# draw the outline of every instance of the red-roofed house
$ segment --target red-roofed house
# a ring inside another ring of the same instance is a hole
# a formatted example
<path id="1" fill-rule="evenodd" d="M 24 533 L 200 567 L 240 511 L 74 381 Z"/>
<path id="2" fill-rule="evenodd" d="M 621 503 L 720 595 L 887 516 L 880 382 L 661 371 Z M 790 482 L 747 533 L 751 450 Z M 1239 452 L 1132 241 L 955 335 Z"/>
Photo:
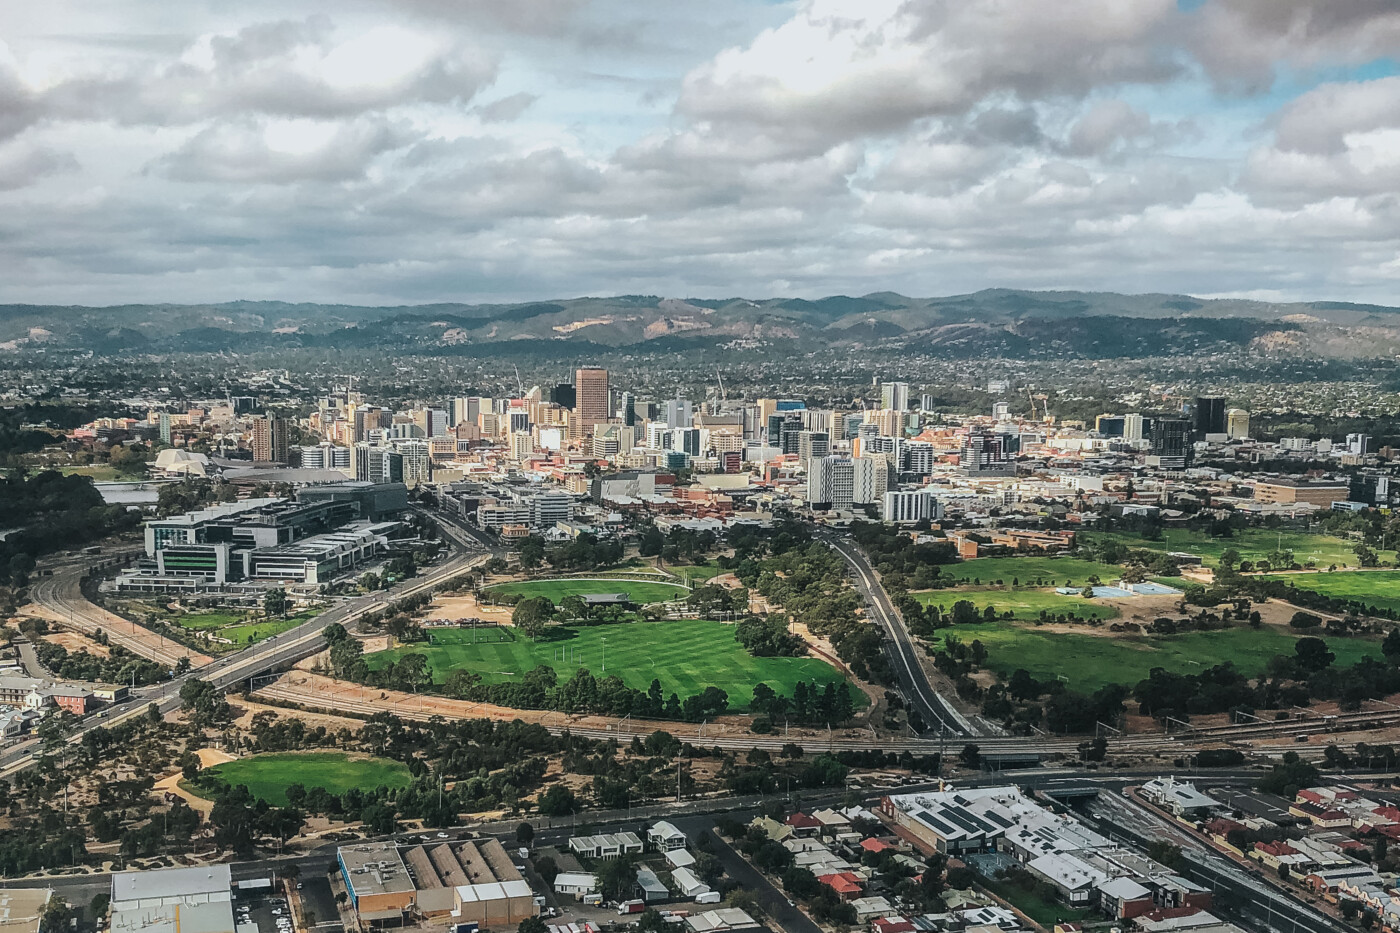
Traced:
<path id="1" fill-rule="evenodd" d="M 1282 841 L 1257 843 L 1252 851 L 1248 853 L 1250 857 L 1255 859 L 1265 866 L 1276 871 L 1280 865 L 1289 865 L 1290 868 L 1306 864 L 1310 861 L 1308 857 L 1297 849 Z"/>
<path id="2" fill-rule="evenodd" d="M 799 811 L 788 816 L 784 821 L 785 825 L 791 827 L 795 836 L 802 837 L 815 836 L 821 829 L 823 824 L 814 817 Z"/>
<path id="3" fill-rule="evenodd" d="M 872 929 L 877 933 L 912 933 L 915 929 L 913 923 L 908 920 L 898 917 L 881 917 L 872 921 Z"/>
<path id="4" fill-rule="evenodd" d="M 863 889 L 859 877 L 850 872 L 840 872 L 820 876 L 817 880 L 832 889 L 842 901 L 849 901 L 861 896 Z"/>
<path id="5" fill-rule="evenodd" d="M 876 854 L 878 854 L 884 851 L 897 848 L 895 846 L 878 838 L 867 838 L 860 843 L 860 847 L 865 851 Z"/>

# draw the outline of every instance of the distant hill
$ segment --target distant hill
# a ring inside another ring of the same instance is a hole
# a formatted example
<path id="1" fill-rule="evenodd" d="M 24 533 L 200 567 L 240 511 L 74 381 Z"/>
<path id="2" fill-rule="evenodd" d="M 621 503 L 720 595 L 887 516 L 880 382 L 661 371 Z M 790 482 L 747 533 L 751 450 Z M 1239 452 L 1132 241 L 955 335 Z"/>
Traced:
<path id="1" fill-rule="evenodd" d="M 902 348 L 935 355 L 1111 358 L 1247 346 L 1269 354 L 1343 358 L 1390 356 L 1400 352 L 1400 308 L 1339 302 L 1275 303 L 1232 299 L 1206 300 L 1184 295 L 1057 292 L 990 289 L 972 294 L 916 299 L 890 292 L 816 299 L 695 299 L 652 296 L 585 297 L 514 304 L 447 303 L 381 307 L 241 301 L 202 305 L 123 305 L 107 307 L 0 305 L 0 353 L 39 348 L 90 350 L 103 353 L 238 352 L 304 348 L 387 351 L 409 354 L 475 355 L 495 352 L 573 355 L 588 348 L 645 348 L 658 350 L 779 345 L 802 349 L 832 346 Z"/>

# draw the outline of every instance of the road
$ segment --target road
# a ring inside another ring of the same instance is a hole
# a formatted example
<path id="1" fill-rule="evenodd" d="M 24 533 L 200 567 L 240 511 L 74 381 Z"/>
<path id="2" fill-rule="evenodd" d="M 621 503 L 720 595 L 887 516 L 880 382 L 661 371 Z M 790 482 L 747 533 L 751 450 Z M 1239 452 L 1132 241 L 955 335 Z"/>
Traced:
<path id="1" fill-rule="evenodd" d="M 917 711 L 926 724 L 939 723 L 941 731 L 958 736 L 978 736 L 983 732 L 931 685 L 918 657 L 918 648 L 897 612 L 891 600 L 865 556 L 852 541 L 819 530 L 816 535 L 843 557 L 852 568 L 854 585 L 865 601 L 870 615 L 886 632 L 893 667 L 906 700 Z"/>
<path id="2" fill-rule="evenodd" d="M 86 634 L 95 634 L 99 629 L 106 634 L 110 643 L 128 649 L 138 656 L 159 662 L 173 668 L 180 658 L 189 657 L 192 666 L 198 667 L 211 661 L 208 657 L 185 646 L 167 639 L 130 621 L 107 612 L 87 599 L 81 591 L 81 581 L 91 568 L 88 560 L 71 559 L 55 565 L 51 576 L 38 577 L 30 586 L 30 598 L 33 603 L 45 610 L 52 618 Z"/>
<path id="3" fill-rule="evenodd" d="M 134 698 L 83 720 L 70 741 L 78 741 L 85 732 L 98 727 L 108 727 L 130 717 L 143 714 L 152 703 L 165 715 L 180 707 L 179 690 L 187 679 L 200 678 L 222 689 L 277 668 L 290 665 L 322 649 L 324 645 L 321 633 L 325 626 L 337 622 L 350 627 L 367 614 L 377 611 L 390 602 L 425 591 L 486 561 L 490 553 L 476 550 L 455 556 L 426 573 L 387 590 L 346 600 L 298 627 L 249 646 L 236 653 L 217 658 L 196 669 L 155 686 L 139 690 Z M 6 777 L 30 765 L 36 741 L 32 739 L 6 748 L 0 755 L 0 777 Z M 81 568 L 65 569 L 63 578 L 56 569 L 54 576 L 42 578 L 42 583 L 54 584 L 34 599 L 44 605 L 70 606 L 71 592 L 53 581 L 81 578 Z M 133 639 L 133 643 L 149 649 L 149 639 Z M 109 620 L 102 627 L 117 642 Z"/>

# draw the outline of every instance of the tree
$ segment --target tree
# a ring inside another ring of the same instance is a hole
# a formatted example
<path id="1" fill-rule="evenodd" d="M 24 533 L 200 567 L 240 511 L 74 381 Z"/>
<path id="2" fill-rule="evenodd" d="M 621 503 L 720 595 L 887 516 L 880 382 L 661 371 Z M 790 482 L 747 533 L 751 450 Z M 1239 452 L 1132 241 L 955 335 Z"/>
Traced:
<path id="1" fill-rule="evenodd" d="M 547 596 L 521 599 L 516 605 L 512 614 L 512 621 L 516 628 L 528 637 L 536 638 L 554 617 L 554 604 Z"/>
<path id="2" fill-rule="evenodd" d="M 263 604 L 265 613 L 269 616 L 281 617 L 285 615 L 289 601 L 285 590 L 279 587 L 268 590 L 264 595 Z"/>
<path id="3" fill-rule="evenodd" d="M 966 744 L 959 753 L 959 761 L 965 768 L 972 769 L 980 768 L 981 760 L 980 748 L 975 744 Z"/>
<path id="4" fill-rule="evenodd" d="M 1382 643 L 1382 651 L 1386 658 L 1393 663 L 1400 663 L 1400 628 L 1392 628 Z"/>
<path id="5" fill-rule="evenodd" d="M 1323 639 L 1314 637 L 1300 637 L 1295 643 L 1295 661 L 1301 673 L 1306 674 L 1316 673 L 1330 666 L 1336 657 Z"/>
<path id="6" fill-rule="evenodd" d="M 535 833 L 533 826 L 528 822 L 522 822 L 517 825 L 515 833 L 517 844 L 522 847 L 528 847 L 531 843 L 534 837 Z"/>
<path id="7" fill-rule="evenodd" d="M 540 813 L 546 816 L 562 816 L 572 814 L 577 808 L 577 802 L 575 794 L 568 788 L 559 784 L 554 784 L 545 790 L 539 797 L 537 806 Z"/>

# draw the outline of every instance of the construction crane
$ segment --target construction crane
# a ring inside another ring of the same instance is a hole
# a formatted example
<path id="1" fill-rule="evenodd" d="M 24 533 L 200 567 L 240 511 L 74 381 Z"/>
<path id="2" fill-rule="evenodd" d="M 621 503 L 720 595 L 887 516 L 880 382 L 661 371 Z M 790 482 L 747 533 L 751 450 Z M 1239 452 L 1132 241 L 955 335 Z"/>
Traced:
<path id="1" fill-rule="evenodd" d="M 517 398 L 524 399 L 525 393 L 523 386 L 523 382 L 517 364 L 513 364 L 514 369 L 517 380 L 518 392 Z"/>
<path id="2" fill-rule="evenodd" d="M 716 368 L 716 372 L 722 404 L 727 406 L 727 395 L 718 365 Z"/>

